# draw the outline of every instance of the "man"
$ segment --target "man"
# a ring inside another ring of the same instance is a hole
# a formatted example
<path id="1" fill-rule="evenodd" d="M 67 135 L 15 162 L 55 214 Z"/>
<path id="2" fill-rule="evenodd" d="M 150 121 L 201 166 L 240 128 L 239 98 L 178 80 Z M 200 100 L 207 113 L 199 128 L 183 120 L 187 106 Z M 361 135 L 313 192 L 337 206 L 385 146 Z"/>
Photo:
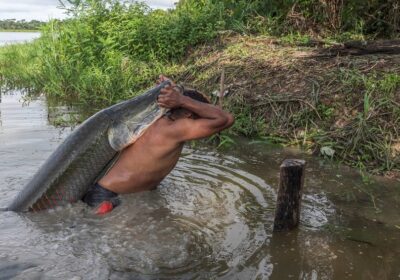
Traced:
<path id="1" fill-rule="evenodd" d="M 183 146 L 186 141 L 208 137 L 233 125 L 234 119 L 232 115 L 215 106 L 210 104 L 208 99 L 200 93 L 194 90 L 184 90 L 182 94 L 178 92 L 176 85 L 172 85 L 161 90 L 158 99 L 158 106 L 171 109 L 170 115 L 166 115 L 154 122 L 134 144 L 123 150 L 117 161 L 104 177 L 99 180 L 88 192 L 82 200 L 91 206 L 99 206 L 96 213 L 101 214 L 109 212 L 118 204 L 117 194 L 122 194 L 153 190 L 171 171 L 175 166 L 181 154 Z M 166 77 L 160 75 L 159 83 L 165 81 Z"/>

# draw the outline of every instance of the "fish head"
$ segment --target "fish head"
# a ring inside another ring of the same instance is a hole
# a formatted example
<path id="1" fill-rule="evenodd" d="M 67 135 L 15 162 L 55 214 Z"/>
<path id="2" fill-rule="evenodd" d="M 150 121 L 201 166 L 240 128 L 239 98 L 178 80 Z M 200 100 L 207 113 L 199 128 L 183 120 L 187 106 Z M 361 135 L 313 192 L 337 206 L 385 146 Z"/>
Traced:
<path id="1" fill-rule="evenodd" d="M 141 95 L 113 106 L 107 109 L 106 112 L 112 120 L 112 124 L 108 131 L 108 139 L 111 146 L 115 151 L 120 151 L 132 144 L 144 133 L 146 129 L 167 112 L 168 110 L 164 108 L 160 108 L 157 103 L 157 98 L 161 89 L 171 84 L 171 82 L 167 80 L 156 87 Z"/>

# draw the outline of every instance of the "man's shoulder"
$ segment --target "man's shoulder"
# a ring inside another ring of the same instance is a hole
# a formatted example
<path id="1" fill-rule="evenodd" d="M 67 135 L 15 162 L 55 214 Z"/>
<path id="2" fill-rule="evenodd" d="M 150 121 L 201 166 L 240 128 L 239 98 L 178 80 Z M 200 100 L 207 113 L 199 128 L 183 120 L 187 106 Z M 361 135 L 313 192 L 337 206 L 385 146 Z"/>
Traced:
<path id="1" fill-rule="evenodd" d="M 193 128 L 194 128 L 195 124 L 197 121 L 193 119 L 186 118 L 184 119 L 178 119 L 174 120 L 170 119 L 164 120 L 157 124 L 157 127 L 154 127 L 154 132 L 158 134 L 159 137 L 165 137 L 166 140 L 174 141 L 178 142 L 182 142 L 186 137 L 187 132 Z"/>
<path id="2" fill-rule="evenodd" d="M 177 120 L 171 120 L 166 117 L 162 117 L 164 118 L 161 118 L 151 126 L 148 130 L 147 136 L 152 138 L 153 139 L 161 139 L 166 140 L 177 137 L 181 129 L 185 124 L 181 119 Z"/>

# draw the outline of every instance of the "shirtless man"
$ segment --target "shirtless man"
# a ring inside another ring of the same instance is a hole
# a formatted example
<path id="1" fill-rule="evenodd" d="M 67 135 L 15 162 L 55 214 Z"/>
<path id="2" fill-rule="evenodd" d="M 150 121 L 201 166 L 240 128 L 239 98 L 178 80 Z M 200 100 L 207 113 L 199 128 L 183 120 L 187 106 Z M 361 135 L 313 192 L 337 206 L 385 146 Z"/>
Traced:
<path id="1" fill-rule="evenodd" d="M 99 180 L 88 192 L 82 200 L 91 206 L 98 206 L 97 213 L 102 214 L 109 212 L 118 204 L 117 194 L 125 194 L 153 190 L 171 171 L 175 166 L 181 154 L 183 146 L 186 141 L 208 137 L 231 126 L 235 120 L 231 114 L 209 103 L 208 99 L 195 90 L 184 90 L 183 95 L 177 91 L 174 84 L 161 90 L 158 99 L 158 106 L 171 109 L 170 114 L 159 119 L 151 125 L 135 143 L 123 150 L 117 161 L 104 177 Z M 159 82 L 165 81 L 167 77 L 161 76 Z"/>

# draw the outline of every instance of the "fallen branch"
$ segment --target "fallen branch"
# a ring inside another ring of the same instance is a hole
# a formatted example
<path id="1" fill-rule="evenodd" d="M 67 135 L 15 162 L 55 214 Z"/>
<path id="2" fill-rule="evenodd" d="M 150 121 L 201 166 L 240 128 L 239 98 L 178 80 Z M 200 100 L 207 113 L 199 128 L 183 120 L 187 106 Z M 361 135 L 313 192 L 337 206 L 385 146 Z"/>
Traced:
<path id="1" fill-rule="evenodd" d="M 223 106 L 223 100 L 225 92 L 225 69 L 223 66 L 222 70 L 220 83 L 220 87 L 219 102 L 219 106 L 222 110 Z"/>
<path id="2" fill-rule="evenodd" d="M 373 54 L 388 54 L 393 55 L 400 54 L 400 40 L 383 40 L 381 41 L 373 41 L 369 42 L 359 41 L 351 41 L 329 48 L 320 50 L 317 54 L 306 57 L 311 57 L 315 58 L 320 57 L 332 57 L 340 55 L 342 56 L 347 55 L 352 55 L 357 56 Z"/>

